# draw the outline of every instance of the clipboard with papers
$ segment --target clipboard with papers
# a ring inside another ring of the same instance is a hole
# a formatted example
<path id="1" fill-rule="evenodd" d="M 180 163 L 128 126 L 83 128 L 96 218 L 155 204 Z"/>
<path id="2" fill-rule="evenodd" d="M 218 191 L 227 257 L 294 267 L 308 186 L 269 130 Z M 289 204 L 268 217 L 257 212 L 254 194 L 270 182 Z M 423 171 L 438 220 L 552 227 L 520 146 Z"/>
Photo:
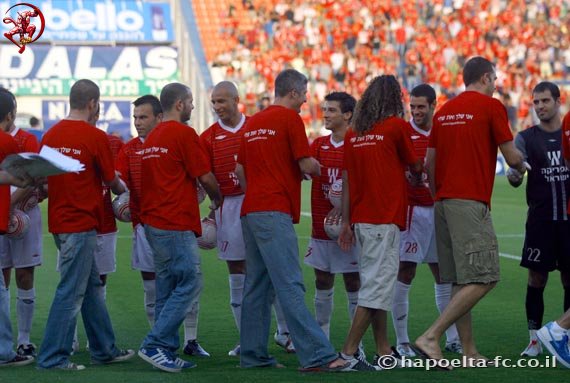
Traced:
<path id="1" fill-rule="evenodd" d="M 0 168 L 17 177 L 23 178 L 27 175 L 31 177 L 44 177 L 73 172 L 80 172 L 85 169 L 84 164 L 74 158 L 67 156 L 52 148 L 44 145 L 41 149 L 39 153 L 34 153 L 26 152 L 8 155 L 0 165 Z"/>

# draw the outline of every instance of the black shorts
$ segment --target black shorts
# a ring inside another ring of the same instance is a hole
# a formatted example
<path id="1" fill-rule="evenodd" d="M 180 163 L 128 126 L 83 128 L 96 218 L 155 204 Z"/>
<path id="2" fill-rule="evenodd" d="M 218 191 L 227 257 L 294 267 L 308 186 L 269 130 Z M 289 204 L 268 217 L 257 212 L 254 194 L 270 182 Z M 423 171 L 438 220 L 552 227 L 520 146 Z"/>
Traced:
<path id="1" fill-rule="evenodd" d="M 526 224 L 526 232 L 522 255 L 521 266 L 532 270 L 549 272 L 557 269 L 559 270 L 570 271 L 570 221 L 536 221 L 529 219 Z"/>

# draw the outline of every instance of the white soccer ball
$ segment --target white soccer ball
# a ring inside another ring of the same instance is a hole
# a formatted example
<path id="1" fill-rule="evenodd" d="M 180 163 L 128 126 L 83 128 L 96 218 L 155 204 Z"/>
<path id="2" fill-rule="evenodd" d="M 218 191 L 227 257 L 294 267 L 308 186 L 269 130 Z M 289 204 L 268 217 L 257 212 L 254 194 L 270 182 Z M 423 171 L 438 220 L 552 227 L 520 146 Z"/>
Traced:
<path id="1" fill-rule="evenodd" d="M 28 215 L 24 212 L 18 209 L 14 209 L 11 214 L 6 234 L 9 238 L 18 239 L 22 238 L 26 234 L 29 229 L 30 223 L 30 219 Z"/>
<path id="2" fill-rule="evenodd" d="M 130 200 L 130 194 L 128 191 L 121 194 L 114 198 L 112 202 L 113 211 L 117 219 L 122 222 L 131 222 L 131 215 L 129 202 Z"/>
<path id="3" fill-rule="evenodd" d="M 342 225 L 342 218 L 338 218 L 338 222 L 334 222 L 334 220 L 325 218 L 324 221 L 324 230 L 328 237 L 332 240 L 337 240 L 340 234 L 341 229 Z"/>
<path id="4" fill-rule="evenodd" d="M 204 201 L 206 197 L 206 193 L 205 191 L 199 182 L 197 182 L 197 196 L 198 204 L 200 204 Z"/>
<path id="5" fill-rule="evenodd" d="M 336 208 L 341 208 L 342 192 L 342 179 L 338 179 L 333 183 L 332 183 L 329 189 L 328 197 L 331 204 Z"/>
<path id="6" fill-rule="evenodd" d="M 27 197 L 23 199 L 17 204 L 16 208 L 24 212 L 28 212 L 29 211 L 33 208 L 38 205 L 39 199 L 39 192 L 36 190 L 32 191 Z"/>
<path id="7" fill-rule="evenodd" d="M 201 220 L 202 234 L 199 238 L 198 236 L 197 240 L 198 246 L 202 249 L 208 250 L 216 248 L 217 240 L 217 229 L 216 224 L 214 219 L 206 217 Z"/>

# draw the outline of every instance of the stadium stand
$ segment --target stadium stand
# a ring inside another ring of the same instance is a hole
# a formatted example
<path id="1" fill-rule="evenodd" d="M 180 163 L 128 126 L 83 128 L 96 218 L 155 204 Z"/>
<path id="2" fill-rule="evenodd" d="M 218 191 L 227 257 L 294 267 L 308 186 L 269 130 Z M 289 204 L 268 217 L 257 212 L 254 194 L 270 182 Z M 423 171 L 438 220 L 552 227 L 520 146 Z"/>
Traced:
<path id="1" fill-rule="evenodd" d="M 556 81 L 563 89 L 570 84 L 570 0 L 439 0 L 429 1 L 357 0 L 346 2 L 323 0 L 193 0 L 199 29 L 214 83 L 222 79 L 234 80 L 245 97 L 244 104 L 248 113 L 255 112 L 260 97 L 272 93 L 271 85 L 276 73 L 288 65 L 310 76 L 310 101 L 322 101 L 326 93 L 332 90 L 343 90 L 359 96 L 372 77 L 385 73 L 396 73 L 404 87 L 409 89 L 421 82 L 433 83 L 440 95 L 440 104 L 462 90 L 461 68 L 468 57 L 475 55 L 484 55 L 496 62 L 499 76 L 498 91 L 504 102 L 510 106 L 509 112 L 514 131 L 530 125 L 531 88 L 540 80 Z M 302 113 L 307 122 L 319 120 L 318 102 L 309 102 Z"/>

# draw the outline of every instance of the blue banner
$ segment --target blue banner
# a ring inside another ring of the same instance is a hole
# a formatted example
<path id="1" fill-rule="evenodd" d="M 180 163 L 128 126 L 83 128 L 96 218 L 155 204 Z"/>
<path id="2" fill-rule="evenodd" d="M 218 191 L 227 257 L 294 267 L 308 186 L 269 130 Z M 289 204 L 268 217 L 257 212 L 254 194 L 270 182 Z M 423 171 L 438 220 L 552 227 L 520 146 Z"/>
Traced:
<path id="1" fill-rule="evenodd" d="M 130 126 L 131 124 L 131 103 L 128 101 L 108 101 L 102 100 L 100 103 L 100 117 L 97 123 L 97 127 L 109 134 L 115 134 L 125 141 L 131 138 Z M 44 124 L 44 133 L 56 123 L 67 116 L 69 112 L 69 104 L 67 100 L 46 100 L 42 102 L 42 117 Z"/>
<path id="2" fill-rule="evenodd" d="M 108 1 L 100 0 L 52 0 L 50 1 L 33 1 L 33 4 L 39 8 L 45 19 L 45 30 L 38 42 L 104 42 L 157 43 L 172 42 L 174 37 L 170 3 L 148 2 L 137 0 Z M 7 10 L 12 6 L 26 1 L 10 0 L 0 0 L 0 10 L 3 19 Z M 0 36 L 12 28 L 11 24 L 0 23 Z M 16 19 L 20 7 L 15 7 L 7 14 Z M 32 17 L 32 21 L 36 26 L 38 31 L 40 27 L 40 20 Z"/>
<path id="3" fill-rule="evenodd" d="M 84 78 L 91 79 L 99 85 L 102 96 L 123 96 L 132 97 L 147 94 L 159 94 L 163 86 L 178 79 L 178 50 L 169 46 L 134 46 L 114 47 L 92 46 L 56 46 L 36 45 L 21 54 L 10 45 L 0 45 L 0 86 L 9 89 L 18 96 L 30 95 L 47 96 L 67 96 L 71 87 L 76 80 Z"/>

